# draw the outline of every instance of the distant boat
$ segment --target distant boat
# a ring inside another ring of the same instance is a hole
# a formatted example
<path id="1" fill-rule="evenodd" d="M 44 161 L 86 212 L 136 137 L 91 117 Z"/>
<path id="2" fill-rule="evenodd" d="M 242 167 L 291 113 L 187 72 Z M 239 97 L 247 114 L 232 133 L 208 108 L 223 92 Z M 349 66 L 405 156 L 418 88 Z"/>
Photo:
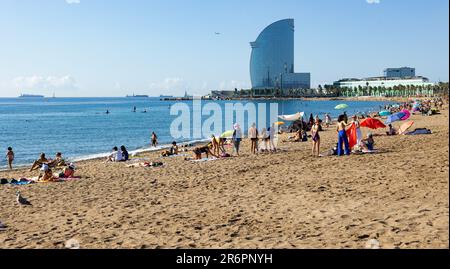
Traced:
<path id="1" fill-rule="evenodd" d="M 26 94 L 22 94 L 18 97 L 21 98 L 42 98 L 46 97 L 44 95 L 40 95 Z"/>
<path id="2" fill-rule="evenodd" d="M 150 97 L 147 95 L 138 95 L 133 94 L 133 95 L 130 96 L 130 95 L 125 96 L 128 98 L 146 98 Z"/>
<path id="3" fill-rule="evenodd" d="M 160 98 L 172 98 L 175 96 L 169 95 L 160 95 Z"/>

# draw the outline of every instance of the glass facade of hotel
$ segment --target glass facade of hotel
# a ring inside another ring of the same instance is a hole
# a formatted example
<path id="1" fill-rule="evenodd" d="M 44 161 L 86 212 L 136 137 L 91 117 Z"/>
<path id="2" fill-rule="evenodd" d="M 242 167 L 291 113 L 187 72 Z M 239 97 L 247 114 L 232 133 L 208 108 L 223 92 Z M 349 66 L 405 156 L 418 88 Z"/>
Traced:
<path id="1" fill-rule="evenodd" d="M 250 71 L 252 86 L 253 89 L 271 89 L 280 88 L 278 89 L 310 88 L 310 73 L 294 73 L 294 19 L 284 19 L 276 22 L 270 25 L 261 32 L 256 41 L 251 43 L 252 50 L 250 64 Z"/>

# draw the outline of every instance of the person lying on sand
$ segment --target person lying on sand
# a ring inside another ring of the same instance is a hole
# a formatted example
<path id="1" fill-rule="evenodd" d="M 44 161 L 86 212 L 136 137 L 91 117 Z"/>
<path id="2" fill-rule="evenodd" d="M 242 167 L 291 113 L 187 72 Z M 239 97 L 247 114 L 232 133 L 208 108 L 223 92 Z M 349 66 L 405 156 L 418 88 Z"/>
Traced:
<path id="1" fill-rule="evenodd" d="M 32 166 L 30 170 L 31 171 L 35 170 L 42 166 L 43 164 L 47 164 L 49 162 L 47 158 L 45 157 L 45 153 L 41 153 L 41 154 L 38 160 L 35 161 Z"/>
<path id="2" fill-rule="evenodd" d="M 165 165 L 161 162 L 144 162 L 142 163 L 136 163 L 127 165 L 127 167 L 133 168 L 138 167 L 159 167 Z"/>
<path id="3" fill-rule="evenodd" d="M 301 142 L 302 140 L 302 130 L 299 129 L 295 134 L 294 136 L 290 136 L 286 139 L 288 140 L 284 140 L 281 142 Z"/>

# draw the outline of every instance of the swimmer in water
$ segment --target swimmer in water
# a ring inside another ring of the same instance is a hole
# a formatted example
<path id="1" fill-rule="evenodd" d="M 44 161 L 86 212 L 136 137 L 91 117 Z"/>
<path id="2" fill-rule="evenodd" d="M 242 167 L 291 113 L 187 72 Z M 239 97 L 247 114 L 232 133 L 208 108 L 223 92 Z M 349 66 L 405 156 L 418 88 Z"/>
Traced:
<path id="1" fill-rule="evenodd" d="M 108 111 L 107 109 L 106 114 L 110 114 L 109 109 Z"/>

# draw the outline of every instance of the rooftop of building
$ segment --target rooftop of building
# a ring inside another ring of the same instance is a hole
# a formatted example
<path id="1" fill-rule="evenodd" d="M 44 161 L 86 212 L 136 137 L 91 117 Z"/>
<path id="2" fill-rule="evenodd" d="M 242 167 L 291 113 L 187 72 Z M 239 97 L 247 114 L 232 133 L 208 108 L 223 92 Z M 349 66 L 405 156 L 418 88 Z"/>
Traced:
<path id="1" fill-rule="evenodd" d="M 428 81 L 428 78 L 422 76 L 406 77 L 391 77 L 382 76 L 378 77 L 370 77 L 361 79 L 353 78 L 346 78 L 336 81 L 339 82 L 349 82 L 368 81 L 384 81 L 403 80 L 419 80 L 417 79 Z"/>

